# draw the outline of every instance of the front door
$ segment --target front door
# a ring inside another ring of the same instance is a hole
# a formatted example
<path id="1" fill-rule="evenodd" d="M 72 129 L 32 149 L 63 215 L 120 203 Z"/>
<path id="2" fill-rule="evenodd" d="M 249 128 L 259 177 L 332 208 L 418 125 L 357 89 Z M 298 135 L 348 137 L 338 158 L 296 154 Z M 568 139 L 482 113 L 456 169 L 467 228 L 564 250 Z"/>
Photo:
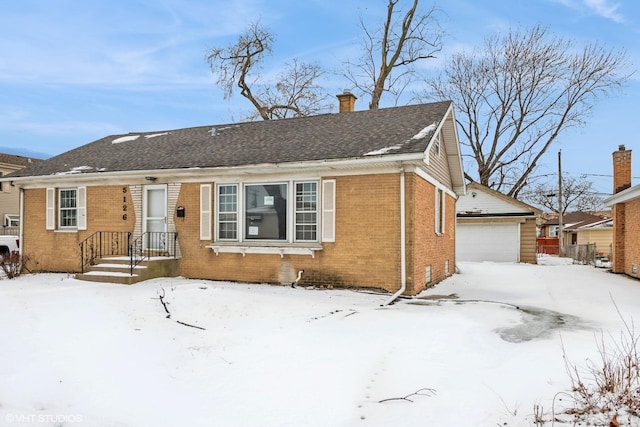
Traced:
<path id="1" fill-rule="evenodd" d="M 145 236 L 143 240 L 144 250 L 166 250 L 166 246 L 167 238 L 166 234 L 167 230 L 167 187 L 164 185 L 146 185 L 143 194 L 143 232 Z"/>

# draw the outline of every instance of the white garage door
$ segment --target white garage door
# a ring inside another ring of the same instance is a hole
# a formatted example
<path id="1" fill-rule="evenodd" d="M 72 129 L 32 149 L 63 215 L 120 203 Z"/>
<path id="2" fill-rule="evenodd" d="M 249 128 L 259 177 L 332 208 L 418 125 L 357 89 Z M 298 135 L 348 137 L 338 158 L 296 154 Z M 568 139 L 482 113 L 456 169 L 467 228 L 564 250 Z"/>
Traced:
<path id="1" fill-rule="evenodd" d="M 520 243 L 519 234 L 519 224 L 493 223 L 488 224 L 458 224 L 456 230 L 456 259 L 459 261 L 486 261 L 509 262 L 519 262 L 520 255 L 519 252 Z"/>

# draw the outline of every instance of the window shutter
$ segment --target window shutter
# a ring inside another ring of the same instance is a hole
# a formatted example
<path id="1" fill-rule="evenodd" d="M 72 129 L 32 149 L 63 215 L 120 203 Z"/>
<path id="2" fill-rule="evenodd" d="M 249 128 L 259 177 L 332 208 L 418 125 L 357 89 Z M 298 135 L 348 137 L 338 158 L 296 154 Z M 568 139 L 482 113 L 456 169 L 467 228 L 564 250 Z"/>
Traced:
<path id="1" fill-rule="evenodd" d="M 336 180 L 324 180 L 322 183 L 322 228 L 321 232 L 323 242 L 335 242 L 335 196 Z"/>
<path id="2" fill-rule="evenodd" d="M 47 188 L 46 191 L 46 230 L 55 230 L 55 188 Z"/>
<path id="3" fill-rule="evenodd" d="M 86 187 L 78 187 L 77 192 L 77 226 L 78 230 L 87 230 L 86 204 Z"/>
<path id="4" fill-rule="evenodd" d="M 211 240 L 212 238 L 211 204 L 211 184 L 202 184 L 200 188 L 200 240 Z"/>

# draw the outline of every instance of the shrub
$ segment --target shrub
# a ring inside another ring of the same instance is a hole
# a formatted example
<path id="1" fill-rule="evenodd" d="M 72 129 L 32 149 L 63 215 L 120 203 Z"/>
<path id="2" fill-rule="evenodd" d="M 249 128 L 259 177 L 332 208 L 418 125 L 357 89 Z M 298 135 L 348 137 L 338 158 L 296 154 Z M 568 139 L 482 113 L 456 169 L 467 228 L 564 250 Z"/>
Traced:
<path id="1" fill-rule="evenodd" d="M 22 255 L 18 252 L 14 251 L 12 253 L 0 256 L 0 266 L 6 278 L 11 279 L 18 277 L 21 273 L 24 265 L 28 260 L 27 256 Z"/>

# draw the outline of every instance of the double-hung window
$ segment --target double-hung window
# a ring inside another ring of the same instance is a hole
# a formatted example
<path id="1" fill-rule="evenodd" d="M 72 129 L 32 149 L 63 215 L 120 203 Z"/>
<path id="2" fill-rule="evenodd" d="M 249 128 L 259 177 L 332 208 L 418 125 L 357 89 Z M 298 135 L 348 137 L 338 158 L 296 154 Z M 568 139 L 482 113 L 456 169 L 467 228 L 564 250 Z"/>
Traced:
<path id="1" fill-rule="evenodd" d="M 58 225 L 60 229 L 71 228 L 77 228 L 77 189 L 59 189 L 59 213 L 58 217 L 59 221 Z"/>
<path id="2" fill-rule="evenodd" d="M 317 241 L 318 215 L 318 184 L 315 182 L 302 182 L 296 184 L 295 224 L 295 239 L 298 241 Z"/>
<path id="3" fill-rule="evenodd" d="M 235 241 L 238 237 L 238 185 L 220 185 L 218 188 L 218 240 L 230 240 Z"/>
<path id="4" fill-rule="evenodd" d="M 86 187 L 78 187 L 76 188 L 47 188 L 46 193 L 46 230 L 86 230 Z"/>
<path id="5" fill-rule="evenodd" d="M 291 243 L 296 242 L 318 242 L 319 233 L 319 183 L 315 181 L 285 181 L 287 182 L 231 184 L 219 184 L 216 188 L 216 241 L 222 242 L 226 241 L 279 242 Z"/>
<path id="6" fill-rule="evenodd" d="M 440 133 L 439 133 L 435 136 L 434 147 L 434 153 L 438 156 L 440 156 L 441 145 L 440 147 L 441 142 Z"/>

